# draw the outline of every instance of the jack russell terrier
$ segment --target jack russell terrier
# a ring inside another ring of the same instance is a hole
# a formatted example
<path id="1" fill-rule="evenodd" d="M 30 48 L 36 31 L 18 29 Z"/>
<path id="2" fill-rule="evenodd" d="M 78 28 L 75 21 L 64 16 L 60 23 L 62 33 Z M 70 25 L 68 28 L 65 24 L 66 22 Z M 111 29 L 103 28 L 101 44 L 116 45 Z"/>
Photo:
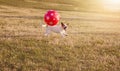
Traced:
<path id="1" fill-rule="evenodd" d="M 67 36 L 66 29 L 67 29 L 67 25 L 62 22 L 60 23 L 62 24 L 53 26 L 46 25 L 42 25 L 42 27 L 46 27 L 45 37 L 46 36 L 48 36 L 51 32 L 51 31 L 56 33 L 60 33 L 62 36 L 63 37 Z"/>

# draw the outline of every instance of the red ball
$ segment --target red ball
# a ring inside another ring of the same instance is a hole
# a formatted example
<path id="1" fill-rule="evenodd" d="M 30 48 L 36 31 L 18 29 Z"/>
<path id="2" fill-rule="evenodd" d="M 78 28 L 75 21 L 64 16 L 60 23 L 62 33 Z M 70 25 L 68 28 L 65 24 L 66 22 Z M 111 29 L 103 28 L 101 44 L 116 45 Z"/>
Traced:
<path id="1" fill-rule="evenodd" d="M 55 25 L 59 22 L 60 18 L 59 14 L 54 10 L 51 10 L 47 11 L 47 12 L 44 16 L 44 20 L 46 24 L 50 26 L 54 26 Z"/>

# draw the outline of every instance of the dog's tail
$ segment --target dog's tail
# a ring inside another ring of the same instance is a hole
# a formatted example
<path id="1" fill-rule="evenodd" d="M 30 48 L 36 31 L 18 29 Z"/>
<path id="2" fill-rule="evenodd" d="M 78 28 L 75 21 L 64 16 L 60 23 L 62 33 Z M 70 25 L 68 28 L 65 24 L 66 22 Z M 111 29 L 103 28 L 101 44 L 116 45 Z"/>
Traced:
<path id="1" fill-rule="evenodd" d="M 44 27 L 43 28 L 47 27 L 47 25 L 41 21 L 40 23 L 40 27 Z"/>
<path id="2" fill-rule="evenodd" d="M 46 27 L 48 25 L 43 24 L 45 25 L 42 24 L 42 27 Z"/>

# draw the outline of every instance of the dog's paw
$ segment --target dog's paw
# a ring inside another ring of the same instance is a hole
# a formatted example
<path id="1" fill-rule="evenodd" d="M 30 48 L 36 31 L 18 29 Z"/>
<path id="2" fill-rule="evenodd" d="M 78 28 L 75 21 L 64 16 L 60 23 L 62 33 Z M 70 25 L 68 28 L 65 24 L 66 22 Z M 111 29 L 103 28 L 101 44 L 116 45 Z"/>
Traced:
<path id="1" fill-rule="evenodd" d="M 65 34 L 65 36 L 68 36 L 68 34 Z"/>

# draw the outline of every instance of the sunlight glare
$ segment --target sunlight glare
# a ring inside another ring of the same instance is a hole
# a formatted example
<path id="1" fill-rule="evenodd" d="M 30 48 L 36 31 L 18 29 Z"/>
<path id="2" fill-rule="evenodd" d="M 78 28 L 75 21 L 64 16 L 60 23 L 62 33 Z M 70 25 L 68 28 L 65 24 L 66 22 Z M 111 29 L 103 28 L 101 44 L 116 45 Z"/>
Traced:
<path id="1" fill-rule="evenodd" d="M 120 0 L 102 0 L 102 5 L 103 3 L 104 8 L 112 11 L 120 11 Z"/>

